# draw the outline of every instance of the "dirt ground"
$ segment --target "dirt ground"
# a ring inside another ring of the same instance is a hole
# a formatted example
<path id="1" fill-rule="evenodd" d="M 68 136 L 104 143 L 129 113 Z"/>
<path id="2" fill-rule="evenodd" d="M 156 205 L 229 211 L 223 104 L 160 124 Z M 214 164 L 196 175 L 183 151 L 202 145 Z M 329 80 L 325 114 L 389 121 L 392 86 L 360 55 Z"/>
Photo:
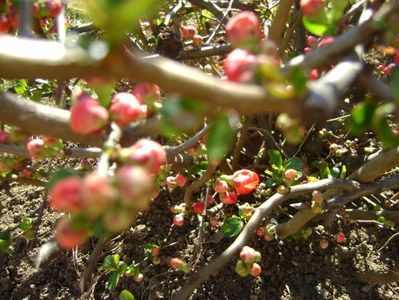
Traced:
<path id="1" fill-rule="evenodd" d="M 28 241 L 21 236 L 14 239 L 12 255 L 0 254 L 0 299 L 117 299 L 121 290 L 128 289 L 139 299 L 170 299 L 172 293 L 185 284 L 190 276 L 170 269 L 165 261 L 172 256 L 179 256 L 193 264 L 196 271 L 229 246 L 233 239 L 225 238 L 213 243 L 216 230 L 210 231 L 205 228 L 200 255 L 192 259 L 196 243 L 198 243 L 198 221 L 193 217 L 189 225 L 177 229 L 172 226 L 172 214 L 169 210 L 170 205 L 182 196 L 179 190 L 171 194 L 163 191 L 158 199 L 152 203 L 150 210 L 140 215 L 136 227 L 112 240 L 107 245 L 98 263 L 99 267 L 105 255 L 119 253 L 123 261 L 129 263 L 133 260 L 140 262 L 140 268 L 144 275 L 143 283 L 137 284 L 129 277 L 123 277 L 114 292 L 110 293 L 105 286 L 108 275 L 103 271 L 96 270 L 90 292 L 82 295 L 79 289 L 79 280 L 95 241 L 78 251 L 68 252 L 58 252 L 38 270 L 35 266 L 39 246 L 53 238 L 54 223 L 59 216 L 46 208 L 35 239 Z M 368 285 L 359 282 L 354 275 L 358 271 L 385 271 L 392 270 L 399 260 L 398 239 L 394 238 L 381 252 L 376 251 L 395 233 L 393 229 L 379 228 L 375 223 L 367 224 L 353 223 L 341 228 L 347 237 L 347 243 L 342 246 L 331 241 L 328 249 L 323 250 L 319 247 L 320 233 L 315 233 L 307 240 L 296 240 L 290 239 L 268 242 L 258 237 L 253 237 L 251 245 L 262 253 L 261 265 L 264 273 L 258 278 L 241 278 L 234 271 L 235 261 L 230 263 L 198 289 L 191 299 L 392 299 L 399 299 L 399 287 L 397 283 Z M 36 218 L 42 204 L 43 190 L 27 186 L 12 184 L 9 188 L 0 190 L 1 203 L 0 225 L 2 230 L 12 230 L 15 236 L 21 231 L 16 229 L 25 216 Z M 146 243 L 161 243 L 161 265 L 154 265 L 145 259 L 143 248 Z M 321 233 L 327 238 L 333 235 Z"/>

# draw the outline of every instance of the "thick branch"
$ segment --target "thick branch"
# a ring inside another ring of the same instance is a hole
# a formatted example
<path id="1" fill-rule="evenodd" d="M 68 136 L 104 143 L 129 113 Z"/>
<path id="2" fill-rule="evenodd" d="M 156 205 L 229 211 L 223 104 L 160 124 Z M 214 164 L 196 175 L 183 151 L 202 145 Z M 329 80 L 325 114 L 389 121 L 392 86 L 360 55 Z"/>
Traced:
<path id="1" fill-rule="evenodd" d="M 290 10 L 294 1 L 292 0 L 280 0 L 279 3 L 278 9 L 275 17 L 274 18 L 270 28 L 269 34 L 269 38 L 276 43 L 276 44 L 279 48 L 283 32 L 284 32 L 286 28 L 285 27 L 288 20 Z"/>

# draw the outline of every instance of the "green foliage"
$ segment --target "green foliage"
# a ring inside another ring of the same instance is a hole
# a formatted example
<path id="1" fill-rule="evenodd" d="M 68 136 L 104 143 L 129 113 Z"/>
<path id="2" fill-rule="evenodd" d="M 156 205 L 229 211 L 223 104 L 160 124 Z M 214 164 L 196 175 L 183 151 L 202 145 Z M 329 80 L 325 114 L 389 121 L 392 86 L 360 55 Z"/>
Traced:
<path id="1" fill-rule="evenodd" d="M 119 300 L 136 300 L 135 296 L 129 291 L 125 289 L 125 290 L 122 291 L 119 296 Z"/>
<path id="2" fill-rule="evenodd" d="M 229 237 L 233 237 L 237 235 L 241 232 L 242 229 L 244 224 L 241 218 L 237 216 L 234 215 L 225 221 L 221 228 L 225 236 Z"/>
<path id="3" fill-rule="evenodd" d="M 122 40 L 126 38 L 125 32 L 129 32 L 137 27 L 139 23 L 139 18 L 144 15 L 150 16 L 155 13 L 156 5 L 161 1 L 157 0 L 148 0 L 144 1 L 138 0 L 86 0 L 85 3 L 88 10 L 95 24 L 106 32 L 106 39 L 110 42 L 111 46 L 118 44 Z"/>
<path id="4" fill-rule="evenodd" d="M 160 111 L 161 121 L 161 134 L 168 136 L 174 136 L 179 135 L 197 128 L 201 121 L 200 116 L 204 109 L 202 104 L 196 100 L 185 98 L 176 95 L 169 98 L 167 102 L 163 105 Z"/>
<path id="5" fill-rule="evenodd" d="M 12 252 L 12 246 L 11 248 L 12 240 L 12 236 L 10 232 L 0 232 L 0 252 L 4 253 L 9 254 Z"/>
<path id="6" fill-rule="evenodd" d="M 234 140 L 234 131 L 230 124 L 229 118 L 225 115 L 220 115 L 214 122 L 211 126 L 206 144 L 208 157 L 209 160 L 218 160 L 224 157 L 228 152 L 230 150 Z"/>

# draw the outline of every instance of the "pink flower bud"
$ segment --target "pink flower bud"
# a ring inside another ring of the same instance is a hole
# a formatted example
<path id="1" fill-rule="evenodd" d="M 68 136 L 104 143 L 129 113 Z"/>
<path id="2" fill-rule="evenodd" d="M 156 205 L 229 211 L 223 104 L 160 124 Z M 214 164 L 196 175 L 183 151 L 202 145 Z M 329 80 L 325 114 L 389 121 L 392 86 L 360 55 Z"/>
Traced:
<path id="1" fill-rule="evenodd" d="M 45 0 L 44 2 L 49 12 L 49 16 L 54 19 L 61 11 L 62 9 L 62 1 L 60 0 Z"/>
<path id="2" fill-rule="evenodd" d="M 71 129 L 75 132 L 79 134 L 91 134 L 97 132 L 103 128 L 107 124 L 108 120 L 108 111 L 102 106 L 93 98 L 85 93 L 82 93 L 76 96 L 77 102 L 72 106 L 71 111 L 71 116 L 70 123 Z"/>
<path id="3" fill-rule="evenodd" d="M 312 200 L 317 203 L 321 203 L 323 200 L 323 194 L 319 191 L 313 191 L 312 194 Z"/>
<path id="4" fill-rule="evenodd" d="M 183 25 L 182 28 L 182 33 L 183 39 L 189 39 L 193 38 L 197 31 L 196 27 L 195 27 L 191 25 Z"/>
<path id="5" fill-rule="evenodd" d="M 36 138 L 29 141 L 26 146 L 29 156 L 35 159 L 39 159 L 43 157 L 45 148 L 45 144 L 43 140 L 39 138 Z"/>
<path id="6" fill-rule="evenodd" d="M 156 85 L 151 83 L 145 82 L 137 84 L 133 90 L 133 94 L 141 104 L 147 104 L 147 102 L 151 102 L 160 100 L 161 96 L 160 88 Z"/>
<path id="7" fill-rule="evenodd" d="M 199 46 L 201 46 L 203 41 L 203 37 L 200 35 L 197 34 L 193 36 L 193 41 L 194 45 Z"/>
<path id="8" fill-rule="evenodd" d="M 262 270 L 259 264 L 255 263 L 253 263 L 249 271 L 249 274 L 254 277 L 258 277 L 261 274 Z"/>
<path id="9" fill-rule="evenodd" d="M 286 181 L 291 182 L 295 181 L 296 178 L 298 173 L 295 169 L 287 169 L 284 174 L 284 177 Z"/>
<path id="10" fill-rule="evenodd" d="M 236 204 L 237 202 L 237 195 L 235 191 L 232 191 L 228 192 L 220 193 L 219 196 L 222 203 L 228 205 Z"/>
<path id="11" fill-rule="evenodd" d="M 317 45 L 318 48 L 325 46 L 335 41 L 335 38 L 330 36 L 326 36 L 321 39 Z"/>
<path id="12" fill-rule="evenodd" d="M 127 203 L 132 205 L 138 208 L 144 208 L 147 204 L 155 188 L 154 186 L 152 174 L 144 168 L 139 166 L 122 166 L 116 173 L 116 184 L 119 190 L 121 199 Z"/>
<path id="13" fill-rule="evenodd" d="M 178 173 L 175 177 L 176 184 L 181 187 L 185 186 L 186 182 L 187 181 L 185 176 L 180 173 Z"/>
<path id="14" fill-rule="evenodd" d="M 310 73 L 310 80 L 315 80 L 319 78 L 319 73 L 317 69 L 312 69 Z"/>
<path id="15" fill-rule="evenodd" d="M 204 203 L 200 202 L 195 202 L 192 207 L 194 212 L 197 214 L 202 214 L 204 212 L 205 208 L 205 207 Z"/>
<path id="16" fill-rule="evenodd" d="M 173 219 L 173 221 L 174 225 L 180 227 L 184 225 L 184 215 L 182 214 L 176 214 Z"/>
<path id="17" fill-rule="evenodd" d="M 92 216 L 96 216 L 104 211 L 116 200 L 118 196 L 118 192 L 111 183 L 108 177 L 103 176 L 97 173 L 90 173 L 84 177 L 83 182 L 83 190 L 84 202 L 85 210 Z"/>
<path id="18" fill-rule="evenodd" d="M 248 246 L 244 246 L 241 251 L 240 254 L 240 258 L 243 262 L 247 264 L 251 264 L 254 263 L 257 256 L 257 251 L 252 248 Z"/>
<path id="19" fill-rule="evenodd" d="M 252 12 L 248 11 L 244 11 L 237 14 L 231 18 L 228 22 L 226 26 L 227 39 L 232 45 L 237 46 L 247 43 L 249 41 L 257 41 L 261 39 L 262 33 L 260 29 L 260 22 L 258 17 Z"/>
<path id="20" fill-rule="evenodd" d="M 313 16 L 321 12 L 324 6 L 324 0 L 301 0 L 300 3 L 300 8 L 304 16 L 309 16 L 307 17 Z"/>
<path id="21" fill-rule="evenodd" d="M 147 168 L 152 174 L 158 173 L 161 167 L 166 161 L 166 153 L 163 147 L 158 143 L 148 139 L 141 139 L 129 148 L 122 149 L 120 152 L 120 160 L 127 164 L 139 164 Z"/>
<path id="22" fill-rule="evenodd" d="M 220 179 L 216 180 L 214 184 L 214 188 L 215 192 L 219 193 L 223 193 L 229 190 L 229 187 L 226 181 L 222 180 L 218 180 Z"/>
<path id="23" fill-rule="evenodd" d="M 214 204 L 215 202 L 215 200 L 213 196 L 212 195 L 208 195 L 207 202 L 208 206 L 210 206 Z"/>
<path id="24" fill-rule="evenodd" d="M 242 194 L 242 195 L 251 193 L 257 186 L 259 183 L 259 179 L 258 175 L 254 172 L 250 170 L 243 169 L 237 171 L 233 174 L 232 181 L 235 189 L 238 194 Z"/>
<path id="25" fill-rule="evenodd" d="M 139 102 L 133 94 L 127 93 L 119 93 L 114 95 L 111 102 L 110 111 L 111 119 L 115 121 L 118 125 L 122 127 L 127 125 L 131 122 L 139 118 L 141 114 L 141 106 Z"/>
<path id="26" fill-rule="evenodd" d="M 336 234 L 335 239 L 337 243 L 341 243 L 345 242 L 346 238 L 345 234 L 342 232 L 340 232 Z"/>
<path id="27" fill-rule="evenodd" d="M 85 244 L 88 239 L 88 232 L 84 229 L 76 229 L 71 226 L 69 220 L 65 219 L 61 219 L 57 226 L 56 231 L 56 239 L 59 246 L 64 249 L 69 250 L 82 245 Z"/>
<path id="28" fill-rule="evenodd" d="M 330 243 L 326 240 L 324 239 L 320 241 L 319 245 L 322 250 L 323 248 L 323 250 L 328 248 L 329 244 Z"/>
<path id="29" fill-rule="evenodd" d="M 251 69 L 254 65 L 256 61 L 256 57 L 247 50 L 239 49 L 235 49 L 227 55 L 223 62 L 224 67 L 226 76 L 228 80 L 236 82 L 244 81 L 251 77 L 252 73 Z"/>
<path id="30" fill-rule="evenodd" d="M 213 218 L 209 221 L 209 222 L 212 227 L 218 227 L 219 225 L 219 223 L 217 219 Z"/>
<path id="31" fill-rule="evenodd" d="M 0 144 L 8 144 L 10 140 L 10 134 L 7 132 L 5 131 L 1 131 L 0 129 Z"/>
<path id="32" fill-rule="evenodd" d="M 317 38 L 315 36 L 309 35 L 307 38 L 307 43 L 308 47 L 312 48 L 312 47 L 316 46 Z"/>
<path id="33" fill-rule="evenodd" d="M 83 193 L 83 185 L 81 179 L 76 177 L 68 177 L 59 181 L 58 181 L 50 191 L 49 195 L 49 199 L 50 205 L 52 209 L 59 212 L 72 213 L 78 213 L 82 211 L 84 204 Z"/>

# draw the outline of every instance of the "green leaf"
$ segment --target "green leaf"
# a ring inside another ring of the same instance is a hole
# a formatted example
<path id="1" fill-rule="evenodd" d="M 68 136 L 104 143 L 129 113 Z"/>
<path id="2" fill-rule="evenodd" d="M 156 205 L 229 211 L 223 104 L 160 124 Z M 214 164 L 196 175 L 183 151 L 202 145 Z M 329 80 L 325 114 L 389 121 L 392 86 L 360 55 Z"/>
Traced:
<path id="1" fill-rule="evenodd" d="M 119 254 L 114 254 L 116 255 L 109 255 L 104 258 L 103 267 L 108 268 L 110 269 L 108 270 L 117 270 L 119 265 L 120 258 Z"/>
<path id="2" fill-rule="evenodd" d="M 234 131 L 230 124 L 229 119 L 226 115 L 220 115 L 214 122 L 211 126 L 206 143 L 208 154 L 208 160 L 218 160 L 224 157 L 230 150 L 234 140 Z"/>
<path id="3" fill-rule="evenodd" d="M 201 176 L 202 176 L 202 174 L 206 172 L 208 165 L 208 161 L 202 161 L 198 163 L 195 163 L 187 168 L 187 171 L 188 175 Z"/>
<path id="4" fill-rule="evenodd" d="M 118 284 L 120 277 L 121 273 L 117 272 L 113 272 L 109 278 L 107 282 L 107 288 L 111 291 L 115 289 Z"/>
<path id="5" fill-rule="evenodd" d="M 197 128 L 201 120 L 200 116 L 203 111 L 203 105 L 199 102 L 195 100 L 181 97 L 176 95 L 168 98 L 168 100 L 163 105 L 160 111 L 161 119 L 161 131 L 163 135 L 170 136 L 175 136 Z"/>
<path id="6" fill-rule="evenodd" d="M 129 291 L 125 289 L 125 290 L 122 291 L 119 296 L 119 300 L 136 300 L 135 296 Z"/>
<path id="7" fill-rule="evenodd" d="M 27 94 L 28 90 L 28 84 L 26 80 L 22 79 L 21 80 L 17 80 L 15 85 L 14 86 L 15 92 L 19 95 L 23 96 Z"/>
<path id="8" fill-rule="evenodd" d="M 97 26 L 103 28 L 106 33 L 106 38 L 113 46 L 126 38 L 126 32 L 132 31 L 139 23 L 139 18 L 145 15 L 147 18 L 151 18 L 151 14 L 155 13 L 156 5 L 161 1 L 159 0 L 101 0 L 86 0 L 87 10 L 89 11 L 94 22 Z"/>
<path id="9" fill-rule="evenodd" d="M 243 221 L 237 216 L 232 216 L 231 218 L 227 219 L 224 223 L 221 228 L 225 236 L 229 237 L 233 237 L 239 234 L 241 231 L 243 227 Z"/>
<path id="10" fill-rule="evenodd" d="M 373 121 L 373 126 L 378 136 L 383 144 L 384 148 L 391 148 L 399 144 L 399 137 L 394 134 L 391 127 L 388 122 L 388 115 L 389 115 L 395 112 L 395 105 L 392 103 L 389 103 L 382 105 L 376 109 L 374 114 Z"/>
<path id="11" fill-rule="evenodd" d="M 10 232 L 0 232 L 0 252 L 7 253 L 5 254 L 10 254 L 12 251 L 11 245 L 12 241 L 12 236 Z"/>
<path id="12" fill-rule="evenodd" d="M 296 157 L 291 157 L 285 164 L 285 169 L 294 169 L 298 171 L 301 171 L 304 166 L 304 164 L 302 160 L 300 158 Z"/>
<path id="13" fill-rule="evenodd" d="M 344 10 L 348 3 L 348 0 L 334 0 L 330 2 L 331 6 L 331 10 L 329 13 L 329 18 L 331 21 L 331 23 L 334 23 L 341 18 L 344 12 Z"/>
<path id="14" fill-rule="evenodd" d="M 289 80 L 292 84 L 295 90 L 298 94 L 303 94 L 305 93 L 307 89 L 307 85 L 308 77 L 303 69 L 298 67 L 293 67 L 290 72 L 289 75 Z"/>
<path id="15" fill-rule="evenodd" d="M 138 263 L 137 265 L 133 260 L 132 264 L 127 267 L 126 274 L 128 276 L 135 276 L 139 274 L 140 272 L 138 267 Z"/>
<path id="16" fill-rule="evenodd" d="M 64 168 L 66 169 L 59 169 L 52 174 L 47 184 L 47 189 L 50 190 L 52 189 L 57 182 L 68 177 L 72 177 L 73 176 L 77 177 L 78 175 L 78 174 L 75 170 L 68 168 Z"/>
<path id="17" fill-rule="evenodd" d="M 23 231 L 27 231 L 31 229 L 33 224 L 33 222 L 32 218 L 26 217 L 26 219 L 25 217 L 20 225 L 20 227 Z"/>
<path id="18" fill-rule="evenodd" d="M 275 165 L 278 169 L 282 169 L 283 165 L 283 159 L 280 152 L 278 150 L 274 149 L 271 149 L 267 151 L 269 158 L 272 164 Z"/>
<path id="19" fill-rule="evenodd" d="M 97 86 L 93 88 L 98 97 L 98 102 L 103 106 L 107 108 L 108 108 L 111 102 L 111 95 L 113 91 L 113 85 L 111 84 L 102 84 L 104 85 Z"/>
<path id="20" fill-rule="evenodd" d="M 366 100 L 358 105 L 353 109 L 351 113 L 351 117 L 349 119 L 347 124 L 348 124 L 349 129 L 353 135 L 359 135 L 366 131 L 370 125 L 372 120 L 375 108 L 375 104 L 370 101 Z"/>
<path id="21" fill-rule="evenodd" d="M 326 33 L 329 27 L 330 26 L 326 23 L 328 22 L 319 22 L 308 19 L 310 18 L 305 17 L 304 16 L 302 20 L 305 28 L 307 30 L 311 33 L 318 36 L 322 36 L 325 32 Z"/>
<path id="22" fill-rule="evenodd" d="M 394 67 L 391 73 L 391 83 L 393 92 L 395 96 L 397 102 L 398 101 L 399 103 L 399 66 L 397 65 L 398 66 Z"/>

